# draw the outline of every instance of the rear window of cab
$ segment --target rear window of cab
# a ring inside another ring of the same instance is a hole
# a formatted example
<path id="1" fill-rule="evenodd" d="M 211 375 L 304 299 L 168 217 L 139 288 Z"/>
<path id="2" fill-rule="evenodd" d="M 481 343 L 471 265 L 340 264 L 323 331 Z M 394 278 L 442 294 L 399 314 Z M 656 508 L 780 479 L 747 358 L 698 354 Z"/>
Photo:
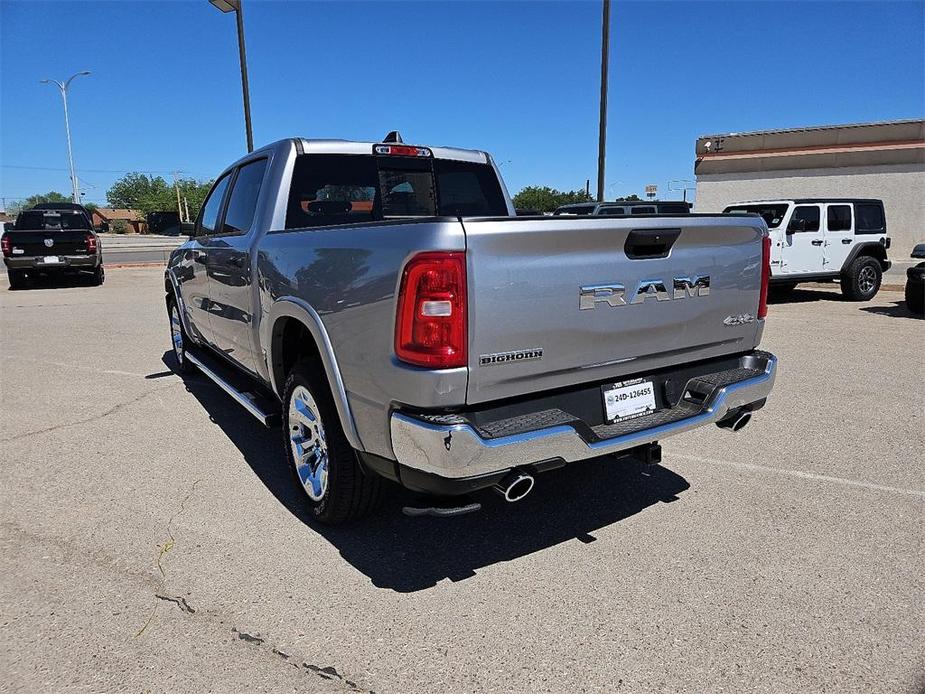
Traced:
<path id="1" fill-rule="evenodd" d="M 304 154 L 297 158 L 291 184 L 286 221 L 286 229 L 407 218 L 438 216 L 508 216 L 507 205 L 495 172 L 490 164 L 421 157 L 326 154 Z"/>

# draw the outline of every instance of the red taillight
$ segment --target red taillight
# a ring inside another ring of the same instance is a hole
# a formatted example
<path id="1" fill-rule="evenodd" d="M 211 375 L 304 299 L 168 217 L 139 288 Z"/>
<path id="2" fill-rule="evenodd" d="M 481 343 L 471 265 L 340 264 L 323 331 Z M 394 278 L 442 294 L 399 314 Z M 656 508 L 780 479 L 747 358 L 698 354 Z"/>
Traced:
<path id="1" fill-rule="evenodd" d="M 433 368 L 448 368 L 465 366 L 467 362 L 467 331 L 466 264 L 464 252 L 426 252 L 414 256 L 405 267 L 399 292 L 395 336 L 395 351 L 398 358 L 406 363 Z"/>
<path id="2" fill-rule="evenodd" d="M 760 296 L 757 317 L 759 319 L 764 319 L 767 314 L 767 303 L 770 275 L 770 265 L 771 241 L 769 236 L 763 237 L 762 256 L 762 268 Z"/>
<path id="3" fill-rule="evenodd" d="M 95 254 L 97 249 L 97 238 L 92 234 L 86 234 L 86 241 L 87 253 L 91 253 Z"/>
<path id="4" fill-rule="evenodd" d="M 9 257 L 12 251 L 11 242 L 8 236 L 4 235 L 0 239 L 0 249 L 2 249 L 2 255 L 5 257 Z"/>

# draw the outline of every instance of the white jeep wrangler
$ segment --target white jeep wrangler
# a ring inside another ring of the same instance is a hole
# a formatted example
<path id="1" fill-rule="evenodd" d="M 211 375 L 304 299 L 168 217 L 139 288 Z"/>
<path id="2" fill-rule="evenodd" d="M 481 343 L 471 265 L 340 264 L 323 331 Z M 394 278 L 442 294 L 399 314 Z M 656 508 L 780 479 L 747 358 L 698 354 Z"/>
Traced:
<path id="1" fill-rule="evenodd" d="M 890 246 L 882 200 L 872 199 L 817 198 L 813 199 L 788 199 L 742 202 L 728 206 L 723 213 L 756 213 L 763 217 L 770 231 L 771 243 L 771 287 L 778 291 L 790 291 L 800 282 L 823 282 L 837 280 L 845 297 L 854 301 L 872 300 L 880 288 L 883 273 L 891 267 L 886 251 Z"/>

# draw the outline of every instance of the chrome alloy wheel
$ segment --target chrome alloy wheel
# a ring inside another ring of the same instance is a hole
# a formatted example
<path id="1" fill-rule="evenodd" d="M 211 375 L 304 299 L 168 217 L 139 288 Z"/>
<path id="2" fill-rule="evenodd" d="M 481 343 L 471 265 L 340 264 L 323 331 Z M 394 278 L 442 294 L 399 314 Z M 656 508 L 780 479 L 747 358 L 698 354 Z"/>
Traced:
<path id="1" fill-rule="evenodd" d="M 860 269 L 858 277 L 858 286 L 862 293 L 869 294 L 873 291 L 876 285 L 876 271 L 871 265 L 866 265 Z"/>
<path id="2" fill-rule="evenodd" d="M 179 317 L 178 309 L 175 303 L 171 303 L 170 316 L 171 332 L 173 347 L 177 361 L 181 365 L 183 364 L 184 350 L 182 328 Z"/>
<path id="3" fill-rule="evenodd" d="M 310 392 L 302 385 L 295 388 L 290 399 L 288 417 L 289 433 L 292 456 L 299 479 L 307 495 L 314 501 L 320 501 L 326 494 L 328 483 L 328 451 L 324 429 L 317 404 Z"/>

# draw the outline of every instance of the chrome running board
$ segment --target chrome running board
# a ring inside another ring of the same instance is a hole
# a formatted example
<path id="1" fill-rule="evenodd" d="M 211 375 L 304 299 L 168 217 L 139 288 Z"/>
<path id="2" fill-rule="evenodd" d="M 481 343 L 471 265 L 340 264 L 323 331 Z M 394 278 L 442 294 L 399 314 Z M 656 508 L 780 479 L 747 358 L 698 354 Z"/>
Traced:
<path id="1" fill-rule="evenodd" d="M 207 365 L 204 361 L 188 350 L 184 355 L 187 360 L 194 365 L 207 377 L 235 400 L 239 404 L 266 427 L 276 426 L 281 419 L 278 411 L 267 411 L 258 401 L 258 396 L 238 389 L 220 375 L 211 365 Z"/>

